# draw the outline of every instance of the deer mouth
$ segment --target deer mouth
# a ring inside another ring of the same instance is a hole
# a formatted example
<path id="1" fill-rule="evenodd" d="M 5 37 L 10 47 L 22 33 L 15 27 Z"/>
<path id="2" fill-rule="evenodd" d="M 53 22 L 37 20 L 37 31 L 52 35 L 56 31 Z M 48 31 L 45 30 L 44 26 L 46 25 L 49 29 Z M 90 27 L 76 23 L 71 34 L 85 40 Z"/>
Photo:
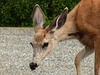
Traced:
<path id="1" fill-rule="evenodd" d="M 39 66 L 37 64 L 32 62 L 32 63 L 29 64 L 31 70 L 33 71 Z"/>

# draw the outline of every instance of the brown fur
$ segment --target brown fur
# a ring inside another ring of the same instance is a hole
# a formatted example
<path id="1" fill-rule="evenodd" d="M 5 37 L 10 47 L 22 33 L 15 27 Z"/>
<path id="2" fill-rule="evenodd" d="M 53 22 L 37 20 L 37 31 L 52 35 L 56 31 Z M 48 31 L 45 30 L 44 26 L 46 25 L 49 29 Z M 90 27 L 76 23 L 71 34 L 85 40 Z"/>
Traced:
<path id="1" fill-rule="evenodd" d="M 42 45 L 42 41 L 43 41 L 45 37 L 47 32 L 46 27 L 44 30 L 41 26 L 40 28 L 38 28 L 34 38 L 33 41 L 33 46 L 36 45 Z"/>
<path id="2" fill-rule="evenodd" d="M 59 15 L 54 21 L 53 19 L 53 23 L 51 23 L 48 27 L 43 29 L 43 28 L 36 27 L 38 26 L 38 24 L 35 28 L 35 32 L 36 32 L 35 36 L 33 40 L 33 44 L 39 46 L 38 48 L 37 46 L 37 48 L 42 50 L 41 54 L 40 52 L 36 50 L 41 55 L 36 56 L 34 62 L 40 63 L 40 61 L 42 61 L 53 49 L 55 45 L 56 44 L 61 41 L 62 41 L 75 38 L 76 39 L 77 39 L 86 47 L 80 51 L 76 56 L 75 60 L 75 64 L 77 71 L 77 75 L 81 75 L 80 62 L 86 57 L 94 52 L 94 48 L 95 50 L 95 75 L 99 75 L 99 73 L 98 73 L 100 69 L 100 40 L 100 0 L 83 0 L 77 5 L 76 6 L 67 16 L 67 19 L 65 23 L 62 27 L 58 29 L 60 30 L 56 30 L 53 35 L 53 38 L 50 37 L 50 33 L 49 33 L 54 26 L 55 28 L 56 21 L 60 20 L 59 19 Z M 45 49 L 47 50 L 42 49 L 40 48 L 42 47 L 38 45 L 43 45 L 41 44 L 45 42 L 48 42 L 49 44 L 50 45 L 46 48 Z M 77 32 L 82 34 L 81 38 L 80 39 L 80 34 L 78 35 L 76 35 Z M 65 15 L 64 17 L 66 18 Z M 33 20 L 34 22 L 34 17 Z M 51 25 L 54 24 L 53 26 Z M 70 36 L 73 35 L 75 36 Z M 70 34 L 72 35 L 69 35 Z"/>
<path id="3" fill-rule="evenodd" d="M 95 50 L 95 75 L 99 75 L 98 71 L 100 67 L 99 68 L 100 64 L 100 44 L 99 46 L 100 40 L 99 42 L 100 38 L 99 36 L 98 38 L 96 37 L 100 35 L 100 0 L 83 0 L 78 4 L 80 5 L 77 11 L 77 14 L 75 19 L 76 21 L 76 25 L 79 30 L 79 31 L 83 33 L 83 38 L 78 40 L 86 46 L 90 48 L 94 48 Z"/>
<path id="4" fill-rule="evenodd" d="M 100 62 L 100 45 L 99 47 L 100 40 L 99 42 L 100 38 L 100 37 L 96 38 L 96 37 L 100 35 L 100 0 L 82 0 L 68 15 L 66 22 L 62 28 L 55 32 L 55 38 L 59 41 L 60 41 L 64 40 L 69 39 L 67 35 L 68 33 L 72 33 L 81 32 L 83 36 L 81 37 L 83 38 L 80 38 L 74 37 L 79 40 L 82 44 L 91 49 L 91 50 L 87 49 L 86 49 L 82 52 L 81 52 L 78 54 L 77 54 L 75 63 L 78 62 L 79 62 L 76 67 L 79 65 L 80 62 L 79 61 L 80 61 L 85 57 L 79 57 L 82 55 L 85 54 L 84 55 L 89 54 L 87 56 L 92 53 L 89 53 L 93 48 L 95 49 L 95 75 L 96 75 L 100 74 L 98 73 Z M 77 68 L 76 68 L 78 73 L 78 71 L 80 70 Z M 79 75 L 80 75 L 80 73 L 76 74 Z M 86 52 L 88 53 L 86 53 L 84 54 L 85 51 Z M 88 52 L 86 51 L 90 51 Z M 99 41 L 96 41 L 97 40 Z M 78 61 L 77 60 L 78 58 Z"/>

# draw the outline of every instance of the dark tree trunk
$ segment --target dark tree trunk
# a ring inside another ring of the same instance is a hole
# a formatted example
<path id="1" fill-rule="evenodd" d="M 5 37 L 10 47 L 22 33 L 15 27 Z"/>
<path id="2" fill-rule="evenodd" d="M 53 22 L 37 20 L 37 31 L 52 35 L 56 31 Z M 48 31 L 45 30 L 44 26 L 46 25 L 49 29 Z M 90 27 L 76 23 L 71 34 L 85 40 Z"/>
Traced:
<path id="1" fill-rule="evenodd" d="M 53 0 L 49 0 L 49 1 L 47 13 L 48 18 L 49 17 L 53 17 L 53 13 L 52 9 L 53 5 Z M 48 1 L 48 0 L 47 0 L 47 1 Z"/>

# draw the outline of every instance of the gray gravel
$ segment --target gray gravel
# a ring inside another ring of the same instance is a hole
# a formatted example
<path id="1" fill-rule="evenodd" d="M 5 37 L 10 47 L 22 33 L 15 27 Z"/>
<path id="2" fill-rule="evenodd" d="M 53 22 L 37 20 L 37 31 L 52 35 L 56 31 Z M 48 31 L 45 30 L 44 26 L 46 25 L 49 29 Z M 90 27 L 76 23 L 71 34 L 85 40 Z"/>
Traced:
<path id="1" fill-rule="evenodd" d="M 74 60 L 76 55 L 84 46 L 80 44 L 78 40 L 70 40 L 59 43 L 55 48 L 50 54 L 51 55 L 47 56 L 43 62 L 41 62 L 41 64 L 35 71 L 31 71 L 29 67 L 29 63 L 31 62 L 32 58 L 33 49 L 32 48 L 30 44 L 29 44 L 32 40 L 34 36 L 34 33 L 33 28 L 0 28 L 0 75 L 76 75 L 75 65 L 74 64 Z M 82 71 L 83 75 L 94 75 L 94 54 L 92 54 L 84 60 L 83 59 L 82 66 Z"/>

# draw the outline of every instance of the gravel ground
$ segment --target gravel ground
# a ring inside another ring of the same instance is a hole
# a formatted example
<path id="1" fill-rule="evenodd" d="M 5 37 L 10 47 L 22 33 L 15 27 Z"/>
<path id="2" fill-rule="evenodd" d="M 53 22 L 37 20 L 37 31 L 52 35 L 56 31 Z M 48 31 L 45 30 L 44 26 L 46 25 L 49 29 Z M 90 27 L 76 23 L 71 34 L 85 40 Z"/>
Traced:
<path id="1" fill-rule="evenodd" d="M 31 71 L 29 67 L 29 63 L 31 62 L 32 58 L 33 49 L 29 43 L 32 41 L 34 34 L 33 28 L 2 28 L 1 26 L 0 31 L 0 75 L 76 75 L 75 65 L 74 64 L 74 60 L 76 55 L 84 46 L 80 44 L 77 40 L 70 40 L 59 43 L 52 52 L 51 52 L 49 56 L 48 55 L 42 63 L 41 61 L 41 65 L 34 71 Z M 83 75 L 94 75 L 94 54 L 92 54 L 84 60 L 83 61 L 81 65 L 82 65 L 82 71 Z"/>

